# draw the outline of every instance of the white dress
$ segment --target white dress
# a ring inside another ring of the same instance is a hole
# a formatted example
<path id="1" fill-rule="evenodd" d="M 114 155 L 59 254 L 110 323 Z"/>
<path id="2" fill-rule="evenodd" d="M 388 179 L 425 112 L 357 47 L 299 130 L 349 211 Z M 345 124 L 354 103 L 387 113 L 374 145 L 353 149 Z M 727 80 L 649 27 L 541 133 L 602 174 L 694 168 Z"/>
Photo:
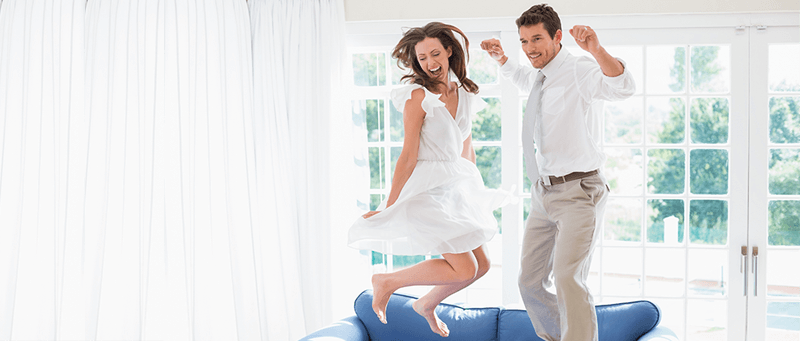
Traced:
<path id="1" fill-rule="evenodd" d="M 491 240 L 497 229 L 497 222 L 493 215 L 495 209 L 510 202 L 517 200 L 511 192 L 486 188 L 475 164 L 461 157 L 464 140 L 470 136 L 472 115 L 483 109 L 485 102 L 477 96 L 458 87 L 458 105 L 455 120 L 437 95 L 415 84 L 392 91 L 392 100 L 398 111 L 402 112 L 407 100 L 411 98 L 412 91 L 421 88 L 426 92 L 421 105 L 426 114 L 421 129 L 417 164 L 393 205 L 386 209 L 386 199 L 380 204 L 378 213 L 367 219 L 359 217 L 349 230 L 349 247 L 371 250 L 393 255 L 419 255 L 468 252 Z"/>

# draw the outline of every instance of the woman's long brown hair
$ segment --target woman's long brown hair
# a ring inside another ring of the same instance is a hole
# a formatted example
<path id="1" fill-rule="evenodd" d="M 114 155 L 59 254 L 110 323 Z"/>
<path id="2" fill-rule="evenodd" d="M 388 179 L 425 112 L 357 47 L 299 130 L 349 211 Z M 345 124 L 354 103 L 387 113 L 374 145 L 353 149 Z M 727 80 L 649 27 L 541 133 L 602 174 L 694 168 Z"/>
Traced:
<path id="1" fill-rule="evenodd" d="M 416 44 L 429 37 L 438 39 L 445 49 L 451 48 L 452 53 L 448 60 L 450 68 L 466 91 L 477 94 L 479 90 L 479 86 L 466 76 L 466 62 L 469 56 L 468 54 L 469 42 L 465 34 L 457 27 L 439 22 L 432 22 L 422 27 L 411 28 L 405 33 L 392 52 L 392 56 L 398 60 L 398 65 L 407 69 L 411 69 L 414 73 L 403 76 L 400 81 L 409 79 L 411 83 L 419 84 L 432 92 L 436 90 L 436 86 L 443 83 L 435 78 L 429 77 L 417 60 L 415 49 Z M 462 37 L 466 46 L 462 48 L 461 43 L 456 39 L 454 32 Z"/>

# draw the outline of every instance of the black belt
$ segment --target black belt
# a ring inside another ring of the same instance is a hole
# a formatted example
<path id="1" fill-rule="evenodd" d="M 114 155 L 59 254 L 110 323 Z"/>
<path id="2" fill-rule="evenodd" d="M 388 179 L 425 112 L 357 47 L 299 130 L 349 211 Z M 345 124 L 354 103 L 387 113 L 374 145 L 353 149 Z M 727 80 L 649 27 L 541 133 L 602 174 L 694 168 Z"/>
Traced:
<path id="1" fill-rule="evenodd" d="M 575 180 L 598 174 L 598 170 L 594 170 L 587 172 L 574 172 L 567 174 L 563 176 L 549 176 L 550 181 L 551 185 L 559 184 L 564 183 Z"/>

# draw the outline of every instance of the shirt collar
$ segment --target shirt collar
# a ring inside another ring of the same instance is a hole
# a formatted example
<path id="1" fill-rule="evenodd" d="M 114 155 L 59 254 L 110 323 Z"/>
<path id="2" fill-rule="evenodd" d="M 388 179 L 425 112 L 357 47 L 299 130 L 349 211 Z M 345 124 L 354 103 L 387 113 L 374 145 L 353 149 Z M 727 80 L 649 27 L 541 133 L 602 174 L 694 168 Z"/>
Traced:
<path id="1" fill-rule="evenodd" d="M 570 54 L 562 45 L 559 51 L 555 57 L 546 65 L 540 71 L 548 78 L 556 73 L 556 72 L 568 57 Z"/>

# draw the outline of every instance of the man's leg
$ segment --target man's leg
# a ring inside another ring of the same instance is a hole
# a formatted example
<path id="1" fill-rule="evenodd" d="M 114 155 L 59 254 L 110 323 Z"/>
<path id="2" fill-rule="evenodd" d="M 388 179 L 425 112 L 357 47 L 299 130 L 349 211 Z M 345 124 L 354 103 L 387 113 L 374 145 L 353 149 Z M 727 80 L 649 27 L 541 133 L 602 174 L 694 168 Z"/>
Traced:
<path id="1" fill-rule="evenodd" d="M 562 341 L 598 341 L 598 329 L 594 302 L 586 282 L 595 240 L 603 219 L 603 213 L 608 193 L 607 188 L 600 176 L 593 176 L 559 185 L 558 192 L 558 201 L 549 206 L 551 216 L 558 224 L 559 232 L 556 238 L 554 255 L 554 279 L 558 295 L 558 302 L 561 320 Z"/>
<path id="2" fill-rule="evenodd" d="M 538 336 L 546 341 L 557 341 L 561 339 L 561 333 L 560 320 L 556 295 L 546 290 L 552 286 L 551 277 L 555 242 L 558 232 L 556 224 L 548 219 L 543 202 L 543 197 L 546 191 L 541 184 L 536 184 L 532 191 L 532 206 L 526 224 L 521 252 L 521 258 L 520 273 L 518 282 L 520 293 L 531 321 Z"/>

